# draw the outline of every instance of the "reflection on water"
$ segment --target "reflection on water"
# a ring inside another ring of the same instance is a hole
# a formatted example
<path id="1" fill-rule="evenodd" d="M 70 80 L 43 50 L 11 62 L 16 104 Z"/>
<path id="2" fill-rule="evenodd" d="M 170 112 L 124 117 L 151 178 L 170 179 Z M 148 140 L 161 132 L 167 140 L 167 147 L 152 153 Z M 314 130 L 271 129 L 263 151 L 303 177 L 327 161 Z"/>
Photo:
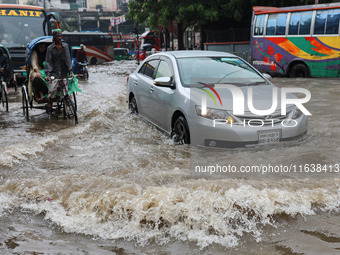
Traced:
<path id="1" fill-rule="evenodd" d="M 91 67 L 90 81 L 79 81 L 83 92 L 78 95 L 79 124 L 75 126 L 67 124 L 63 119 L 51 118 L 39 109 L 31 111 L 31 122 L 25 122 L 21 109 L 21 97 L 10 90 L 10 113 L 0 112 L 1 138 L 0 159 L 0 209 L 1 225 L 0 251 L 22 252 L 33 251 L 39 252 L 56 251 L 70 253 L 124 254 L 128 252 L 135 254 L 189 254 L 202 252 L 208 254 L 245 254 L 251 250 L 254 254 L 288 254 L 301 253 L 336 254 L 339 245 L 339 212 L 340 182 L 339 175 L 325 173 L 317 178 L 306 172 L 301 176 L 291 175 L 284 178 L 277 174 L 274 178 L 257 178 L 256 174 L 239 177 L 193 176 L 190 169 L 196 148 L 174 145 L 170 139 L 137 116 L 128 115 L 126 97 L 126 77 L 135 67 L 135 63 L 126 61 Z M 311 91 L 312 99 L 306 106 L 311 112 L 308 135 L 304 141 L 292 145 L 267 148 L 255 148 L 204 153 L 204 161 L 214 163 L 217 156 L 227 164 L 238 166 L 270 165 L 333 164 L 339 163 L 340 122 L 338 100 L 340 92 L 338 80 L 304 79 L 272 79 L 280 86 L 304 87 Z"/>

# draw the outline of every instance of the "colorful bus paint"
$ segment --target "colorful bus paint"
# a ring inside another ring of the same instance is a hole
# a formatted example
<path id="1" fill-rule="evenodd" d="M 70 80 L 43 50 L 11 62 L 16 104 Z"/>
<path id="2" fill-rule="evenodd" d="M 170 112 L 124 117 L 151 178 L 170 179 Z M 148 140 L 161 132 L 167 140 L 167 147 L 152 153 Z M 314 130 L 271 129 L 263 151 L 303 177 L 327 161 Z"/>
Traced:
<path id="1" fill-rule="evenodd" d="M 340 77 L 340 38 L 334 37 L 324 37 L 320 38 L 316 37 L 287 37 L 285 38 L 258 38 L 254 39 L 253 52 L 252 56 L 253 58 L 252 64 L 259 70 L 265 72 L 272 72 L 282 74 L 287 74 L 294 63 L 298 63 L 300 61 L 307 65 L 310 72 L 310 76 L 317 77 Z"/>
<path id="2" fill-rule="evenodd" d="M 340 16 L 340 3 L 336 4 L 329 4 L 306 6 L 288 8 L 282 8 L 254 7 L 251 38 L 252 58 L 252 63 L 259 71 L 264 72 L 284 75 L 294 77 L 304 77 L 308 76 L 317 77 L 329 77 L 340 78 L 340 30 L 336 28 L 336 33 L 330 35 L 326 34 L 322 35 L 313 35 L 314 27 L 316 16 L 318 10 L 335 10 L 335 13 Z M 306 35 L 289 35 L 288 29 L 291 13 L 295 12 L 312 11 L 313 11 L 310 30 L 310 33 Z M 265 35 L 268 28 L 268 15 L 274 13 L 288 13 L 284 35 Z M 262 35 L 255 35 L 255 20 L 258 14 L 267 15 L 266 19 L 262 21 L 263 30 Z M 339 21 L 337 23 L 339 27 Z"/>

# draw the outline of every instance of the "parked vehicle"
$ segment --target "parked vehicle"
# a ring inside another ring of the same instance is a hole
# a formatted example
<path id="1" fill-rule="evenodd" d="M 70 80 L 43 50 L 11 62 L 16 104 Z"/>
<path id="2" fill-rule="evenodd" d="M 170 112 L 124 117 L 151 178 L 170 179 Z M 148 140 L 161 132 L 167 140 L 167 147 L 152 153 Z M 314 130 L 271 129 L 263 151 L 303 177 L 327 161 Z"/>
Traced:
<path id="1" fill-rule="evenodd" d="M 325 77 L 340 78 L 340 32 L 339 28 L 340 22 L 340 2 L 337 3 L 321 4 L 297 6 L 279 8 L 273 7 L 253 7 L 253 13 L 251 29 L 252 64 L 261 72 L 265 72 L 293 77 Z"/>
<path id="2" fill-rule="evenodd" d="M 272 144 L 290 140 L 294 140 L 306 133 L 308 120 L 307 116 L 302 113 L 298 107 L 292 105 L 282 108 L 280 98 L 274 103 L 273 90 L 280 94 L 281 89 L 272 84 L 268 79 L 249 64 L 237 56 L 228 53 L 208 51 L 174 51 L 157 53 L 150 56 L 140 64 L 133 73 L 129 75 L 127 88 L 130 113 L 136 113 L 172 137 L 176 143 L 181 143 L 213 147 L 234 147 Z M 261 115 L 255 114 L 249 106 L 245 105 L 243 114 L 232 106 L 243 98 L 239 97 L 233 100 L 234 93 L 231 88 L 237 91 L 247 99 L 252 95 L 252 105 L 257 109 L 273 109 L 272 113 Z M 295 99 L 295 95 L 287 94 L 287 98 Z"/>
<path id="3" fill-rule="evenodd" d="M 129 52 L 130 51 L 126 48 L 115 48 L 114 51 L 114 60 L 126 60 L 130 59 Z"/>

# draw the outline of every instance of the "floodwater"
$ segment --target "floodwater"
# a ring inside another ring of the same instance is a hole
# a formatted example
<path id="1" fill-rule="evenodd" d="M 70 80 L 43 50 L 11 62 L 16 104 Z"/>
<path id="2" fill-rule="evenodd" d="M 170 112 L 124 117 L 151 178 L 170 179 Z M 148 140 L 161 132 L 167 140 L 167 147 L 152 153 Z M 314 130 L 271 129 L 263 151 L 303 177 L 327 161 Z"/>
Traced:
<path id="1" fill-rule="evenodd" d="M 313 114 L 309 119 L 309 130 L 304 140 L 290 145 L 220 151 L 227 162 L 236 165 L 291 165 L 303 168 L 303 174 L 299 176 L 295 173 L 275 178 L 254 178 L 250 175 L 237 178 L 212 178 L 208 176 L 195 177 L 190 173 L 191 159 L 197 148 L 175 145 L 168 137 L 135 115 L 130 115 L 127 110 L 126 78 L 136 67 L 135 61 L 121 61 L 90 67 L 90 81 L 79 81 L 82 92 L 77 94 L 79 124 L 75 127 L 62 118 L 56 119 L 37 109 L 30 111 L 31 120 L 27 122 L 22 115 L 20 91 L 9 90 L 9 114 L 0 109 L 0 254 L 157 254 L 161 255 L 186 254 L 340 254 L 340 173 L 335 170 L 340 161 L 340 104 L 340 81 L 336 79 L 272 79 L 278 86 L 302 87 L 310 90 L 312 98 L 305 106 Z M 311 164 L 325 168 L 321 171 L 307 171 Z"/>

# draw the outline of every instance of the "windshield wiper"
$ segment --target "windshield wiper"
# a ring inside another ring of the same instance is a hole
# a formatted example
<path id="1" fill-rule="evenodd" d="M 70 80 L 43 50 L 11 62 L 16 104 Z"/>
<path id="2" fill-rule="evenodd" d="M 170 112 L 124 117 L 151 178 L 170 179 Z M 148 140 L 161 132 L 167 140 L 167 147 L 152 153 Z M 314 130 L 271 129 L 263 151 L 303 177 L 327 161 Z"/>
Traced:
<path id="1" fill-rule="evenodd" d="M 232 74 L 243 70 L 244 69 L 240 70 L 237 70 L 227 74 L 217 81 L 216 84 L 221 82 L 223 80 L 228 76 Z"/>
<path id="2" fill-rule="evenodd" d="M 256 82 L 253 82 L 246 84 L 247 86 L 254 85 L 267 84 L 269 84 L 265 81 L 260 81 Z"/>

